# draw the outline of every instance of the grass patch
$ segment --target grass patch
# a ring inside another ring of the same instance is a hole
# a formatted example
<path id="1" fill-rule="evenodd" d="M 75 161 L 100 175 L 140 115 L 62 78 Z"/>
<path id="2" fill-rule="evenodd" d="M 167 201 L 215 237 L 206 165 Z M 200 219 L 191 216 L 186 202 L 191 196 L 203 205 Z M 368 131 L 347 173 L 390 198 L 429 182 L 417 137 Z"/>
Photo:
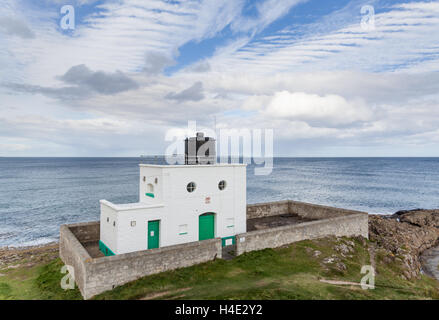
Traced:
<path id="1" fill-rule="evenodd" d="M 0 300 L 73 300 L 83 299 L 77 287 L 73 290 L 63 290 L 60 285 L 61 279 L 64 275 L 60 271 L 63 264 L 60 259 L 55 259 L 48 263 L 31 267 L 24 266 L 7 270 L 6 274 L 0 278 Z"/>
<path id="2" fill-rule="evenodd" d="M 119 287 L 95 297 L 95 299 L 138 299 L 144 297 L 152 297 L 159 292 L 157 299 L 435 299 L 439 298 L 439 282 L 423 275 L 417 280 L 407 281 L 400 277 L 401 266 L 396 262 L 390 264 L 376 256 L 377 271 L 374 290 L 364 290 L 359 286 L 334 285 L 321 282 L 320 279 L 342 280 L 359 283 L 364 274 L 360 274 L 361 266 L 370 264 L 368 246 L 355 239 L 346 239 L 327 238 L 318 240 L 297 242 L 285 248 L 269 249 L 247 253 L 229 261 L 219 260 L 146 277 Z M 337 245 L 349 241 L 354 242 L 354 250 L 351 254 L 343 256 L 333 248 Z M 346 267 L 345 271 L 337 269 L 336 264 L 323 264 L 324 258 L 336 256 Z M 320 255 L 314 256 L 316 250 L 320 251 Z"/>
<path id="3" fill-rule="evenodd" d="M 286 247 L 257 251 L 244 254 L 232 260 L 217 260 L 189 267 L 149 276 L 137 280 L 96 296 L 95 299 L 439 299 L 439 282 L 427 276 L 422 276 L 418 279 L 409 281 L 400 278 L 402 267 L 399 259 L 387 259 L 385 253 L 378 250 L 375 255 L 376 267 L 375 290 L 362 290 L 360 286 L 352 285 L 335 285 L 321 282 L 320 279 L 348 281 L 359 283 L 363 276 L 360 272 L 362 266 L 370 264 L 368 247 L 370 243 L 354 239 L 329 237 L 329 238 L 297 242 Z M 2 271 L 3 275 L 0 279 L 0 299 L 82 299 L 78 289 L 66 291 L 60 288 L 62 262 L 58 258 L 47 263 L 29 268 L 23 267 Z M 336 245 L 350 243 L 354 250 L 345 255 L 335 250 Z M 335 258 L 334 263 L 323 263 L 329 258 Z M 340 268 L 337 263 L 343 264 L 346 268 Z"/>

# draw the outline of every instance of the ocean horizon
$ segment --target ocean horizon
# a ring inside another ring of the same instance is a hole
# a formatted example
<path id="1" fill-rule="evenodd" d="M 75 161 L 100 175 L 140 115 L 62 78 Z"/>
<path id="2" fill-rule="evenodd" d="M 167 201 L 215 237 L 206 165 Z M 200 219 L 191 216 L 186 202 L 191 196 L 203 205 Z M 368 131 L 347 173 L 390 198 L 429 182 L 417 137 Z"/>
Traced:
<path id="1" fill-rule="evenodd" d="M 37 245 L 58 240 L 60 224 L 99 220 L 99 200 L 106 199 L 115 203 L 138 202 L 138 163 L 151 163 L 164 164 L 164 157 L 159 155 L 144 157 L 0 157 L 0 246 L 22 246 Z M 439 208 L 439 157 L 274 157 L 272 174 L 259 176 L 254 174 L 255 164 L 250 164 L 247 168 L 247 203 L 254 203 L 284 200 L 288 199 L 367 212 L 373 214 L 390 214 L 400 210 Z"/>

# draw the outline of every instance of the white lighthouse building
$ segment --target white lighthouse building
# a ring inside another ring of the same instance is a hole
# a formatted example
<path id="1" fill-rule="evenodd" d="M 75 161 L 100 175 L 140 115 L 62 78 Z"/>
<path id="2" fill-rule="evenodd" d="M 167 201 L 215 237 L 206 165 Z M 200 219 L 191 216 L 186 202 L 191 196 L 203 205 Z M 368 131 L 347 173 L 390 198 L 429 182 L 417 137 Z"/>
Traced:
<path id="1" fill-rule="evenodd" d="M 99 248 L 106 255 L 114 255 L 215 238 L 222 238 L 223 246 L 234 244 L 234 235 L 246 232 L 246 164 L 216 164 L 215 140 L 205 137 L 199 132 L 197 137 L 186 139 L 185 165 L 162 165 L 140 164 L 139 202 L 127 204 L 114 204 L 106 200 L 101 200 L 100 235 Z"/>

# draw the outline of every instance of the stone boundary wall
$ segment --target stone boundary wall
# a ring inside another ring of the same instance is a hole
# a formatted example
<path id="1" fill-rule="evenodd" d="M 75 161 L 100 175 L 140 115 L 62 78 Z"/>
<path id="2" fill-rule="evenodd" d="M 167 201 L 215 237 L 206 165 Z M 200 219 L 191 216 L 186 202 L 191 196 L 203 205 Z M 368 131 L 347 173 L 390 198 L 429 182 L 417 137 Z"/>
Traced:
<path id="1" fill-rule="evenodd" d="M 222 245 L 220 237 L 213 239 L 183 244 L 112 256 L 96 258 L 92 259 L 74 233 L 89 241 L 96 235 L 96 224 L 99 230 L 99 222 L 85 224 L 63 225 L 60 230 L 60 256 L 64 263 L 73 266 L 75 270 L 75 280 L 84 298 L 89 299 L 93 296 L 144 276 L 193 265 L 205 262 L 222 257 Z"/>
<path id="2" fill-rule="evenodd" d="M 95 221 L 92 222 L 75 224 L 68 225 L 68 226 L 70 230 L 78 240 L 82 243 L 92 241 L 99 241 L 100 239 L 100 223 Z"/>
<path id="3" fill-rule="evenodd" d="M 86 262 L 90 262 L 92 258 L 77 238 L 70 229 L 68 225 L 62 225 L 60 229 L 59 254 L 61 259 L 66 265 L 71 265 L 74 269 L 74 273 L 75 281 L 78 286 L 82 294 L 85 298 L 86 279 L 87 275 L 86 270 Z M 84 224 L 80 224 L 82 229 L 87 227 L 85 223 Z M 71 225 L 73 229 L 77 224 Z"/>
<path id="4" fill-rule="evenodd" d="M 273 228 L 253 231 L 237 235 L 235 239 L 235 244 L 236 256 L 246 252 L 268 248 L 275 248 L 298 241 L 319 238 L 333 235 L 336 236 L 362 236 L 368 239 L 368 214 L 363 212 L 336 208 L 292 201 L 281 201 L 277 202 L 250 205 L 247 211 L 248 219 L 283 214 L 293 213 L 305 218 L 315 219 L 315 221 L 306 222 L 294 225 L 289 225 Z"/>
<path id="5" fill-rule="evenodd" d="M 251 219 L 271 216 L 289 213 L 289 200 L 283 200 L 285 201 L 268 202 L 264 203 L 252 204 L 247 205 L 247 219 Z"/>
<path id="6" fill-rule="evenodd" d="M 339 208 L 307 203 L 294 201 L 289 200 L 288 212 L 296 214 L 303 218 L 314 219 L 324 219 L 343 216 L 355 214 L 359 214 L 368 215 L 366 212 L 344 209 Z"/>
<path id="7" fill-rule="evenodd" d="M 332 217 L 336 217 L 355 213 L 362 214 L 368 214 L 364 212 L 320 205 L 313 204 L 289 200 L 261 203 L 247 205 L 247 219 L 251 219 L 272 216 L 283 214 L 296 214 L 303 218 L 314 219 L 324 219 Z"/>
<path id="8" fill-rule="evenodd" d="M 75 273 L 75 280 L 84 298 L 89 299 L 98 294 L 118 286 L 145 276 L 179 268 L 186 267 L 205 262 L 222 257 L 222 240 L 218 238 L 142 251 L 106 257 L 92 258 L 84 247 L 84 243 L 92 241 L 98 241 L 100 237 L 100 222 L 88 222 L 78 224 L 64 225 L 60 226 L 60 257 L 65 264 L 73 266 Z M 368 214 L 363 212 L 342 209 L 287 200 L 275 202 L 247 205 L 247 219 L 257 218 L 290 213 L 306 218 L 314 219 L 314 221 L 268 229 L 254 231 L 240 234 L 235 237 L 235 245 L 236 255 L 251 251 L 277 247 L 301 240 L 318 238 L 332 235 L 339 236 L 362 236 L 368 238 Z"/>

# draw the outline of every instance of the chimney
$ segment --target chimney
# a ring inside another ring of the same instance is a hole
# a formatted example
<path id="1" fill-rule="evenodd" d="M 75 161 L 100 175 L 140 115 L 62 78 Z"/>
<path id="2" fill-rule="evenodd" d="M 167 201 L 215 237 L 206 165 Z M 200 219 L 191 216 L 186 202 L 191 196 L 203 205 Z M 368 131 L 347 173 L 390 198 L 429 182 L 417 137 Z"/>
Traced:
<path id="1" fill-rule="evenodd" d="M 215 139 L 210 137 L 205 137 L 203 132 L 197 132 L 195 137 L 185 138 L 185 165 L 208 164 L 216 164 L 216 150 Z"/>

